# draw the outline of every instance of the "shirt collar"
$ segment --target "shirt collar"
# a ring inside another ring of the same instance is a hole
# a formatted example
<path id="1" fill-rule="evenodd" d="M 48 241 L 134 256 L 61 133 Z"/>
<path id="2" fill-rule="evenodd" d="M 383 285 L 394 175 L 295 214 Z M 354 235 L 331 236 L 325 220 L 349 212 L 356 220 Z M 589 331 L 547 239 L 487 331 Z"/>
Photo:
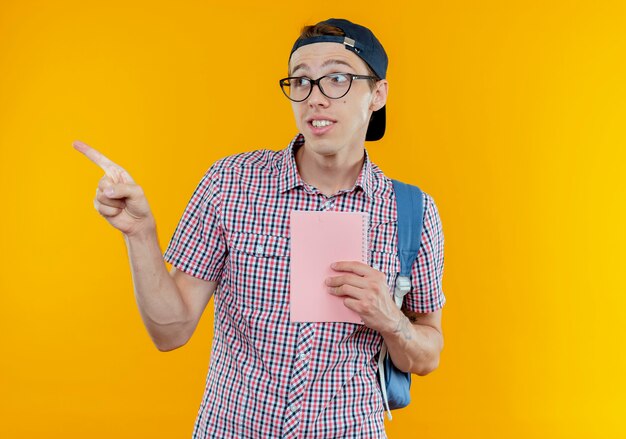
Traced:
<path id="1" fill-rule="evenodd" d="M 298 134 L 282 152 L 281 167 L 279 171 L 279 178 L 278 189 L 281 194 L 296 187 L 303 186 L 305 184 L 298 171 L 295 159 L 295 153 L 297 149 L 303 146 L 305 142 L 303 134 Z M 372 180 L 373 176 L 372 165 L 366 148 L 365 150 L 365 158 L 363 166 L 355 185 L 350 191 L 354 189 L 359 186 L 368 197 L 372 198 Z"/>

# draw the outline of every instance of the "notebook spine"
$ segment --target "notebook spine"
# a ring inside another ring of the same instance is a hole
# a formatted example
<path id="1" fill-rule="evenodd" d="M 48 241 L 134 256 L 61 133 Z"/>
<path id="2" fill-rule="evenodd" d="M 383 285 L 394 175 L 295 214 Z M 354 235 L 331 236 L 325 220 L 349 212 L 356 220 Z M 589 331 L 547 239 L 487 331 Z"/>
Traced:
<path id="1" fill-rule="evenodd" d="M 370 265 L 371 261 L 369 259 L 369 238 L 368 240 L 369 232 L 369 218 L 367 213 L 363 213 L 362 218 L 362 224 L 363 230 L 362 237 L 362 261 L 366 264 Z"/>

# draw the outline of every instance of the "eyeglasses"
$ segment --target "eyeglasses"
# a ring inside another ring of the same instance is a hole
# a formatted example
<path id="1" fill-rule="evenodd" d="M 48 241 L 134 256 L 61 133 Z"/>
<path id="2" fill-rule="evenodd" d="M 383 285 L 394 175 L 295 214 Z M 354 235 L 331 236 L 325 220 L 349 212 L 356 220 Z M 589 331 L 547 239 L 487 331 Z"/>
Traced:
<path id="1" fill-rule="evenodd" d="M 321 93 L 325 96 L 331 99 L 338 99 L 343 97 L 349 92 L 353 80 L 365 79 L 370 80 L 380 80 L 374 76 L 358 75 L 347 73 L 335 73 L 326 75 L 314 80 L 305 76 L 297 77 L 288 77 L 280 80 L 279 83 L 283 92 L 288 99 L 295 102 L 301 102 L 307 99 L 312 92 L 313 86 L 317 85 Z"/>

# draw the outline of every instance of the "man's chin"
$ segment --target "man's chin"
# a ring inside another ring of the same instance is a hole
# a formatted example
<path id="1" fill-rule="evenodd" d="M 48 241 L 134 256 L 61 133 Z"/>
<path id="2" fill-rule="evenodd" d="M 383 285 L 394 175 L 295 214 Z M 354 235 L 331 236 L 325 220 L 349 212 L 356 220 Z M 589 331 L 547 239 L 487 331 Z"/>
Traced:
<path id="1" fill-rule="evenodd" d="M 336 153 L 340 148 L 338 147 L 339 143 L 337 140 L 330 138 L 321 138 L 318 136 L 307 137 L 305 134 L 305 143 L 308 150 L 313 151 L 319 154 L 324 155 L 332 155 Z"/>

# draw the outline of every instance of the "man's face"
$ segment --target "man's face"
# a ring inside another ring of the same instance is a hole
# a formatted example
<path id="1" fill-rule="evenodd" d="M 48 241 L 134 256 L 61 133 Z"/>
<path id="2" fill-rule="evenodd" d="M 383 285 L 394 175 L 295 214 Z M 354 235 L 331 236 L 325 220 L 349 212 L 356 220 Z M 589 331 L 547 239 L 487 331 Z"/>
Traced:
<path id="1" fill-rule="evenodd" d="M 318 86 L 314 86 L 310 96 L 302 102 L 291 102 L 298 130 L 304 135 L 307 148 L 323 155 L 334 155 L 343 150 L 347 153 L 361 148 L 364 142 L 371 113 L 381 108 L 385 104 L 387 93 L 387 82 L 382 79 L 372 91 L 368 80 L 354 80 L 349 92 L 341 99 L 330 99 L 321 93 Z M 363 75 L 369 75 L 365 62 L 341 44 L 330 42 L 323 42 L 302 46 L 293 53 L 289 65 L 290 76 L 306 76 L 312 80 L 331 73 L 349 73 Z"/>

